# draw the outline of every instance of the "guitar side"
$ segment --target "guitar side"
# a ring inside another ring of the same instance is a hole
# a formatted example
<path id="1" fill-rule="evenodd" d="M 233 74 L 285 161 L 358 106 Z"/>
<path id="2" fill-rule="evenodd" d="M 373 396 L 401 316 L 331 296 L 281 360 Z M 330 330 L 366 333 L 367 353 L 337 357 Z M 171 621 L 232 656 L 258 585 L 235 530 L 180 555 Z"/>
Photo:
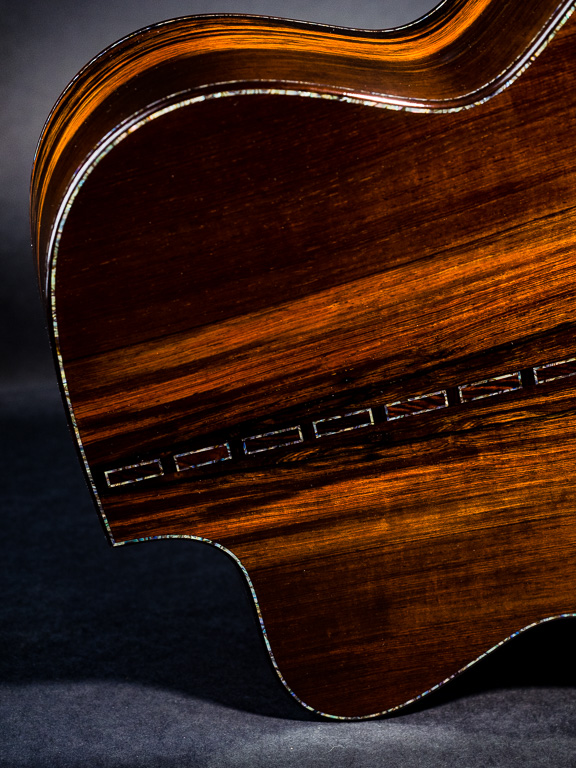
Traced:
<path id="1" fill-rule="evenodd" d="M 110 539 L 115 544 L 161 537 L 192 537 L 212 542 L 233 554 L 250 580 L 273 659 L 284 682 L 305 705 L 334 717 L 367 717 L 402 706 L 451 677 L 498 643 L 528 625 L 574 611 L 573 454 L 576 416 L 573 301 L 575 223 L 575 26 L 571 20 L 516 82 L 463 110 L 464 93 L 434 68 L 407 111 L 375 108 L 406 100 L 414 69 L 394 70 L 392 54 L 382 59 L 397 93 L 381 101 L 365 93 L 347 94 L 344 83 L 367 66 L 337 70 L 335 85 L 297 85 L 269 68 L 263 81 L 248 78 L 223 87 L 192 85 L 141 105 L 153 74 L 142 72 L 146 87 L 97 96 L 88 88 L 64 99 L 39 150 L 35 189 L 38 263 L 46 293 L 61 381 L 85 468 Z M 495 13 L 492 3 L 456 3 L 414 29 L 425 41 L 403 40 L 406 60 L 439 37 L 454 47 L 481 18 Z M 123 115 L 94 147 L 63 139 L 73 98 L 87 106 L 91 93 L 92 119 L 75 127 L 84 139 L 101 132 L 109 98 L 122 100 Z M 547 8 L 546 23 L 557 29 L 572 7 Z M 524 43 L 509 58 L 509 74 L 520 75 Z M 318 65 L 307 46 L 297 57 L 303 72 Z M 228 51 L 208 61 L 215 69 L 236 58 Z M 178 59 L 171 70 L 192 77 Z M 520 6 L 504 3 L 512 19 Z"/>

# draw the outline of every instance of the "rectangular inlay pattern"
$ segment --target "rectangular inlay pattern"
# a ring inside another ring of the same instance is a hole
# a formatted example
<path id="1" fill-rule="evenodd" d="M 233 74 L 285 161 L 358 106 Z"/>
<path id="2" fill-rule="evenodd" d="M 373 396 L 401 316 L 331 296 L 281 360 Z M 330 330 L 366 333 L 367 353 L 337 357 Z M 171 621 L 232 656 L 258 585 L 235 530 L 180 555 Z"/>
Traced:
<path id="1" fill-rule="evenodd" d="M 522 388 L 521 376 L 518 371 L 513 373 L 491 378 L 468 384 L 459 386 L 458 388 L 461 401 L 464 403 L 513 391 Z"/>
<path id="2" fill-rule="evenodd" d="M 313 422 L 314 433 L 317 438 L 336 434 L 361 428 L 369 427 L 374 425 L 374 420 L 372 410 L 368 408 L 341 415 L 319 420 Z"/>
<path id="3" fill-rule="evenodd" d="M 180 472 L 195 468 L 202 467 L 222 461 L 228 460 L 232 458 L 230 448 L 228 443 L 224 443 L 180 454 L 174 456 L 176 470 Z"/>
<path id="4" fill-rule="evenodd" d="M 293 427 L 279 430 L 248 437 L 243 439 L 243 447 L 246 455 L 251 455 L 303 442 L 303 435 L 300 426 Z"/>
<path id="5" fill-rule="evenodd" d="M 134 483 L 156 477 L 162 476 L 164 472 L 160 458 L 153 460 L 125 466 L 121 468 L 109 470 L 104 473 L 107 485 L 111 488 Z"/>
<path id="6" fill-rule="evenodd" d="M 576 356 L 559 361 L 458 386 L 455 390 L 458 394 L 457 398 L 448 395 L 450 390 L 442 390 L 385 405 L 383 415 L 380 408 L 376 408 L 376 419 L 372 407 L 360 409 L 340 415 L 326 417 L 311 422 L 314 438 L 327 437 L 350 431 L 374 426 L 384 420 L 388 422 L 519 390 L 551 382 L 576 375 Z M 248 456 L 305 442 L 302 425 L 292 427 L 275 430 L 243 438 L 241 442 L 244 455 Z M 238 451 L 233 455 L 229 441 L 194 450 L 173 455 L 175 470 L 179 473 L 233 459 L 239 459 Z M 104 476 L 109 489 L 163 476 L 165 471 L 160 458 L 105 471 Z M 308 440 L 308 425 L 304 424 Z"/>
<path id="7" fill-rule="evenodd" d="M 576 374 L 576 358 L 571 358 L 566 360 L 535 367 L 534 372 L 536 384 L 541 384 L 551 382 L 557 379 L 565 378 Z"/>
<path id="8" fill-rule="evenodd" d="M 385 406 L 387 420 L 390 421 L 443 408 L 448 407 L 448 399 L 446 391 L 443 390 L 418 397 L 409 398 L 404 401 L 398 401 Z"/>

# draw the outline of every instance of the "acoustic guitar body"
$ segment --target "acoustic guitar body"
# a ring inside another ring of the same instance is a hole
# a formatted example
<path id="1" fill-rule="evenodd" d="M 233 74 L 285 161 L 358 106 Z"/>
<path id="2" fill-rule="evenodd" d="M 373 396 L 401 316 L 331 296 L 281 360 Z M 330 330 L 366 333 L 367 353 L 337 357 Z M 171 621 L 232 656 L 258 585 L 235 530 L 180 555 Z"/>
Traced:
<path id="1" fill-rule="evenodd" d="M 125 39 L 89 64 L 65 92 L 47 122 L 35 163 L 32 202 L 35 249 L 62 390 L 89 485 L 112 545 L 177 536 L 205 541 L 225 550 L 242 568 L 254 599 L 269 652 L 284 684 L 305 706 L 335 718 L 367 717 L 399 708 L 449 679 L 510 636 L 538 622 L 576 612 L 576 325 L 574 311 L 576 248 L 576 31 L 571 2 L 465 0 L 445 4 L 417 23 L 395 31 L 363 32 L 253 17 L 192 17 L 159 25 Z"/>

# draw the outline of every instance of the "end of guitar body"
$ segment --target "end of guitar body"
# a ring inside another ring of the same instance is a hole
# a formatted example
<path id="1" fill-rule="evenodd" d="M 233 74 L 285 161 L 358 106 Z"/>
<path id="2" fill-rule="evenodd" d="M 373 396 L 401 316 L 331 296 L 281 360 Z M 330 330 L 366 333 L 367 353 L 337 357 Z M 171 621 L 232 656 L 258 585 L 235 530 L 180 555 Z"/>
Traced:
<path id="1" fill-rule="evenodd" d="M 363 718 L 393 710 L 439 686 L 503 640 L 534 623 L 575 612 L 574 442 L 576 410 L 573 290 L 576 219 L 575 30 L 571 4 L 535 3 L 530 15 L 519 2 L 448 3 L 405 31 L 356 34 L 304 24 L 252 18 L 191 17 L 135 34 L 95 59 L 64 94 L 47 123 L 34 168 L 32 213 L 36 252 L 61 384 L 83 465 L 109 538 L 115 544 L 166 537 L 200 538 L 227 551 L 246 573 L 272 659 L 285 685 L 306 706 L 329 717 Z"/>

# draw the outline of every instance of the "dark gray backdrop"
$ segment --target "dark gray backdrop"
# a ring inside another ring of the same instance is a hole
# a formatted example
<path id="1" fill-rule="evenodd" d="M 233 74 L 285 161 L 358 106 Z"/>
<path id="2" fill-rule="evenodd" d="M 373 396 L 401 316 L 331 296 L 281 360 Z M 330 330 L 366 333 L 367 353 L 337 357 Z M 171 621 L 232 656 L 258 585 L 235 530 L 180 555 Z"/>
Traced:
<path id="1" fill-rule="evenodd" d="M 315 0 L 220 0 L 92 0 L 0 0 L 0 240 L 2 275 L 0 279 L 0 508 L 4 530 L 0 542 L 0 766 L 264 766 L 487 765 L 576 766 L 574 623 L 570 621 L 550 623 L 515 640 L 434 697 L 395 718 L 361 723 L 334 723 L 315 720 L 290 699 L 274 676 L 257 632 L 240 577 L 224 554 L 191 542 L 164 542 L 112 550 L 107 547 L 76 461 L 58 397 L 32 265 L 28 229 L 28 184 L 34 149 L 45 117 L 64 86 L 87 60 L 119 37 L 156 21 L 188 13 L 243 12 L 285 16 L 335 24 L 375 27 L 392 26 L 412 20 L 435 4 L 429 0 Z"/>

